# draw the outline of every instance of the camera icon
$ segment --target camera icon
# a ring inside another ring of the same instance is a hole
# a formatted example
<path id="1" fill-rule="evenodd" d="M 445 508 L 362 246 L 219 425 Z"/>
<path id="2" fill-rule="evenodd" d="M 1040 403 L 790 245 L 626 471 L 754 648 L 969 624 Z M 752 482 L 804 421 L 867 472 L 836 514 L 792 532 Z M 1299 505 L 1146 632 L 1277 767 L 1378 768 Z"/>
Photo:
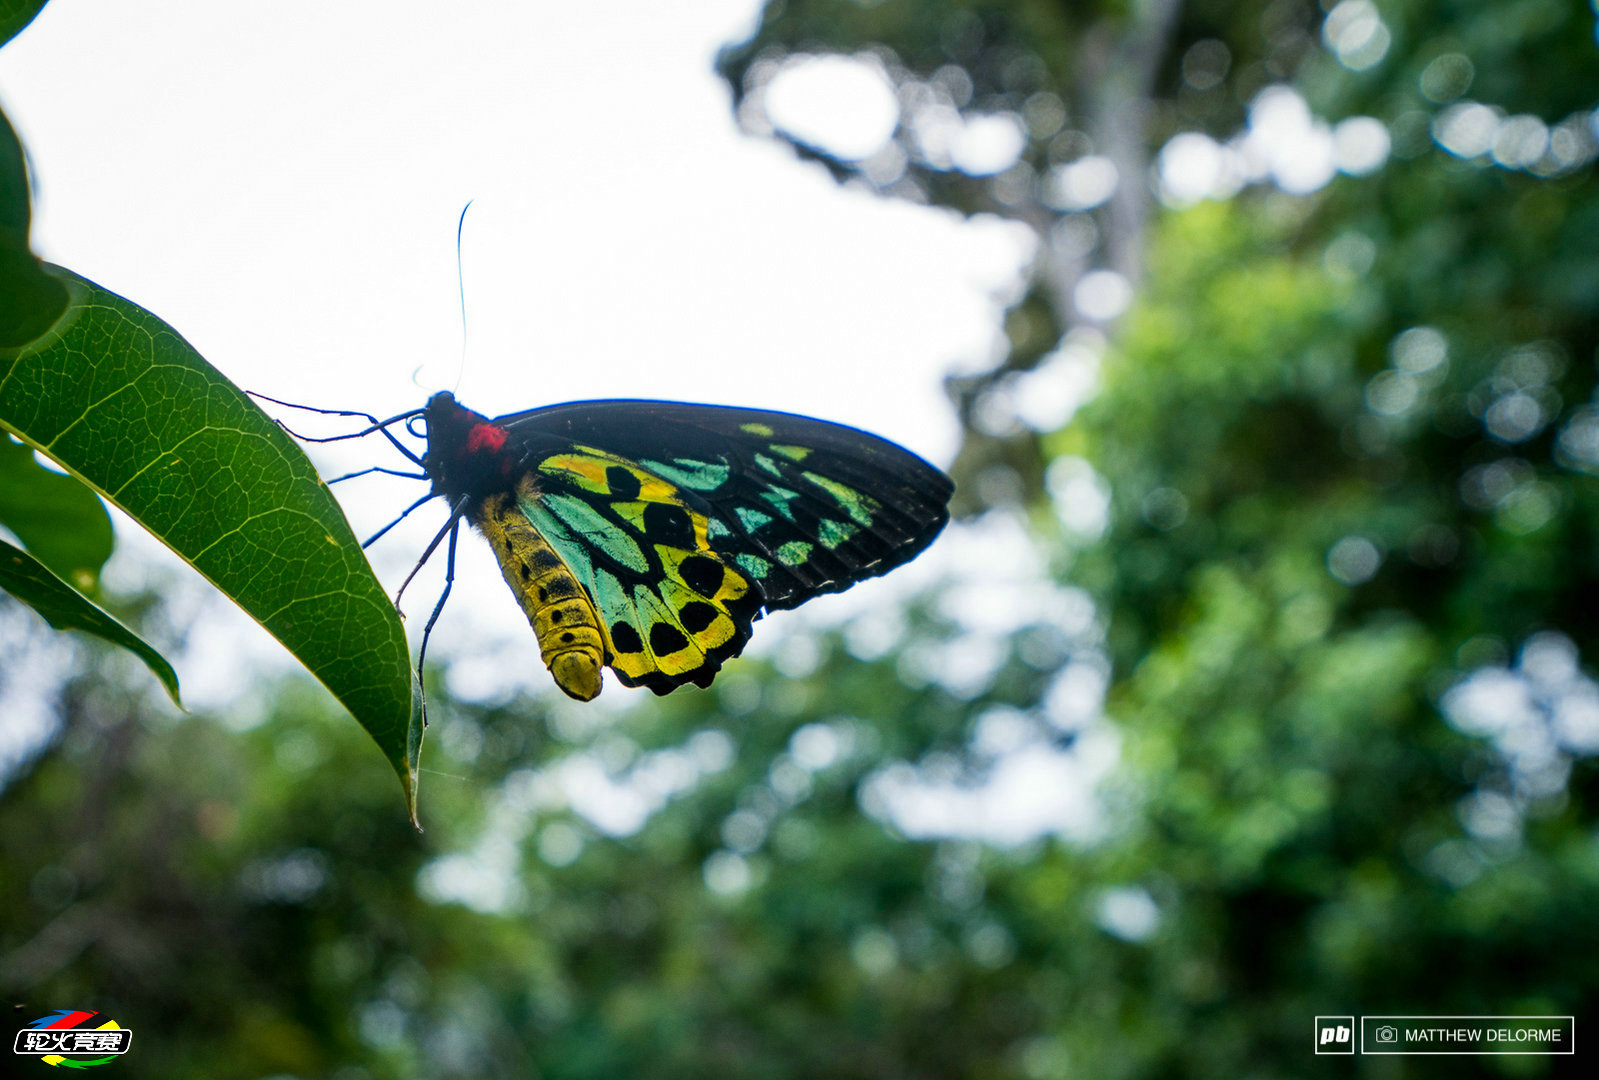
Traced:
<path id="1" fill-rule="evenodd" d="M 1399 1041 L 1399 1034 L 1397 1028 L 1391 1025 L 1385 1025 L 1375 1029 L 1374 1034 L 1374 1041 L 1378 1043 L 1395 1043 Z"/>

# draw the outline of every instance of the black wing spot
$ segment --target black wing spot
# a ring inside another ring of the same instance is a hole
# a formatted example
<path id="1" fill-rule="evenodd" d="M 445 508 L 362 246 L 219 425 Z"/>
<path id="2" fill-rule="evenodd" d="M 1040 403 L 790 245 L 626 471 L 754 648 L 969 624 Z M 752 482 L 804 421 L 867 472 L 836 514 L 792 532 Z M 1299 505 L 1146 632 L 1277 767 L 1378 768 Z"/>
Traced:
<path id="1" fill-rule="evenodd" d="M 555 610 L 551 612 L 551 624 L 558 624 L 563 620 L 564 612 L 560 610 Z"/>
<path id="2" fill-rule="evenodd" d="M 688 646 L 688 641 L 678 629 L 666 623 L 655 623 L 650 630 L 650 648 L 657 656 L 670 655 Z"/>
<path id="3" fill-rule="evenodd" d="M 641 490 L 641 480 L 630 470 L 618 465 L 611 465 L 606 468 L 605 478 L 611 497 L 620 501 L 632 501 L 637 499 Z"/>
<path id="4" fill-rule="evenodd" d="M 551 550 L 544 548 L 537 548 L 532 555 L 532 564 L 535 572 L 541 575 L 549 571 L 562 568 L 564 565 L 558 556 Z"/>
<path id="5" fill-rule="evenodd" d="M 718 612 L 716 608 L 710 604 L 699 601 L 692 601 L 684 606 L 678 613 L 680 621 L 684 627 L 691 633 L 698 633 L 710 626 L 717 616 Z"/>
<path id="6" fill-rule="evenodd" d="M 719 592 L 723 581 L 724 566 L 716 559 L 701 555 L 694 555 L 684 559 L 679 568 L 682 579 L 687 585 L 702 596 L 713 597 Z"/>
<path id="7" fill-rule="evenodd" d="M 685 508 L 663 503 L 650 503 L 644 511 L 643 522 L 646 534 L 652 541 L 675 547 L 691 549 L 695 548 L 695 536 L 692 522 Z"/>
<path id="8" fill-rule="evenodd" d="M 631 624 L 618 619 L 610 628 L 612 643 L 619 654 L 635 654 L 643 651 L 643 643 L 636 630 Z"/>
<path id="9" fill-rule="evenodd" d="M 541 602 L 547 602 L 549 598 L 547 587 L 541 586 L 538 590 L 538 597 Z M 524 564 L 524 572 L 527 568 Z"/>
<path id="10" fill-rule="evenodd" d="M 575 640 L 575 634 L 569 631 L 562 634 L 561 639 L 562 643 L 569 643 Z"/>
<path id="11" fill-rule="evenodd" d="M 532 576 L 532 572 L 531 567 L 525 562 L 520 563 L 520 575 L 523 581 L 529 580 Z"/>

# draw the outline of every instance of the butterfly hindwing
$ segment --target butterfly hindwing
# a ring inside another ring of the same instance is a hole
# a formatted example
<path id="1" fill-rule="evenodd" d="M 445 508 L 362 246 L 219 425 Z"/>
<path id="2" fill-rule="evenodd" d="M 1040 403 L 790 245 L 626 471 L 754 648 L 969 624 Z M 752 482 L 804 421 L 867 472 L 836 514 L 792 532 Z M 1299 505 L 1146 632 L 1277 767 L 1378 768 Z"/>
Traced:
<path id="1" fill-rule="evenodd" d="M 533 482 L 525 490 L 520 506 L 587 588 L 597 610 L 607 647 L 607 663 L 626 686 L 644 685 L 662 694 L 688 681 L 707 686 L 725 660 L 741 652 L 763 600 L 759 585 L 709 544 L 710 519 L 693 495 L 632 461 L 580 444 L 536 462 Z"/>

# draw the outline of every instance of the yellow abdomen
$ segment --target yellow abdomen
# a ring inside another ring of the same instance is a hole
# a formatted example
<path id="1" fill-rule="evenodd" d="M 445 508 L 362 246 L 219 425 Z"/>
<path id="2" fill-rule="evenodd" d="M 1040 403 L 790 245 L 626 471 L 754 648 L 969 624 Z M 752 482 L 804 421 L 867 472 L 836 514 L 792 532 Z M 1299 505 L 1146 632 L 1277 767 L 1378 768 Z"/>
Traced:
<path id="1" fill-rule="evenodd" d="M 541 646 L 542 658 L 561 690 L 580 701 L 592 700 L 602 689 L 601 667 L 604 657 L 604 645 L 595 608 L 570 569 L 518 507 L 514 495 L 502 494 L 487 498 L 473 514 L 473 520 L 488 540 L 500 564 L 504 578 L 522 606 Z"/>

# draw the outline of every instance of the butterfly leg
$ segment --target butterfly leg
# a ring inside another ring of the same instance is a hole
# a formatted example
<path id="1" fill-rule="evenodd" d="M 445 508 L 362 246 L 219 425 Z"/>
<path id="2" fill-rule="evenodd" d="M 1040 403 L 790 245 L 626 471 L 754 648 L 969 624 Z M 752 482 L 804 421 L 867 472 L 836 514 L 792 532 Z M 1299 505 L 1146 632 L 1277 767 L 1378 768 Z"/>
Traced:
<path id="1" fill-rule="evenodd" d="M 326 481 L 328 485 L 372 474 L 383 474 L 418 480 L 430 479 L 426 473 L 415 473 L 374 466 L 369 468 L 346 474 Z"/>
<path id="2" fill-rule="evenodd" d="M 453 555 L 457 526 L 468 504 L 471 500 L 471 496 L 463 496 L 452 509 L 449 519 L 429 544 L 397 592 L 394 601 L 397 610 L 403 619 L 404 614 L 400 607 L 401 599 L 407 587 L 430 558 L 446 535 L 450 536 L 452 556 L 449 569 L 453 576 Z"/>
<path id="3" fill-rule="evenodd" d="M 418 466 L 423 466 L 422 458 L 398 440 L 388 429 L 390 425 L 420 415 L 422 410 L 411 410 L 385 420 L 379 420 L 372 414 L 354 410 L 326 409 L 284 401 L 253 391 L 246 391 L 250 396 L 282 406 L 325 415 L 358 417 L 369 421 L 370 426 L 360 431 L 344 435 L 313 438 L 295 432 L 280 420 L 276 422 L 285 431 L 301 441 L 314 443 L 340 441 L 363 437 L 375 432 L 384 435 L 399 452 Z"/>
<path id="4" fill-rule="evenodd" d="M 401 514 L 361 544 L 363 551 L 401 522 L 413 511 L 435 496 L 430 492 L 417 500 L 404 510 Z"/>
<path id="5" fill-rule="evenodd" d="M 418 685 L 423 686 L 425 657 L 431 633 L 435 624 L 440 616 L 453 587 L 455 568 L 456 543 L 459 530 L 459 518 L 453 518 L 449 528 L 449 543 L 446 559 L 446 576 L 443 589 L 435 606 L 424 628 L 417 664 Z M 424 722 L 427 713 L 424 706 Z"/>

